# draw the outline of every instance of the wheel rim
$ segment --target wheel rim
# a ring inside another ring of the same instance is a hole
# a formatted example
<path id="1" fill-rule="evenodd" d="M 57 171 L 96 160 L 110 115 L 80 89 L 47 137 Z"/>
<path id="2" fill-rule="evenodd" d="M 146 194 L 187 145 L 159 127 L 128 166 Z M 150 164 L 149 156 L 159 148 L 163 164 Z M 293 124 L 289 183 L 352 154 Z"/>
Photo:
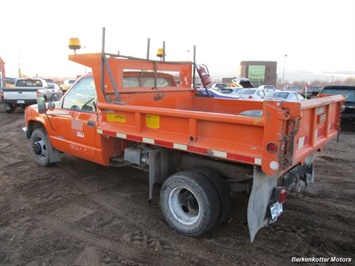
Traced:
<path id="1" fill-rule="evenodd" d="M 46 145 L 45 141 L 41 138 L 40 139 L 39 137 L 34 140 L 33 146 L 32 148 L 36 157 L 40 159 L 44 159 L 45 158 L 47 154 Z"/>
<path id="2" fill-rule="evenodd" d="M 187 225 L 191 225 L 195 223 L 199 218 L 200 214 L 198 201 L 194 194 L 189 190 L 185 188 L 174 188 L 169 195 L 169 207 L 170 211 L 176 220 L 182 224 Z"/>

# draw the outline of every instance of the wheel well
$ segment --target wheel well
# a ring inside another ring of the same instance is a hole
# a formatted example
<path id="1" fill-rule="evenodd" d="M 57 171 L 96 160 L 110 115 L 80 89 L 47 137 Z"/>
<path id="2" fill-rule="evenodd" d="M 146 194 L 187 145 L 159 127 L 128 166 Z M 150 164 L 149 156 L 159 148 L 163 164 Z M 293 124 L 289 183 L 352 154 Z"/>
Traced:
<path id="1" fill-rule="evenodd" d="M 29 135 L 31 136 L 34 130 L 39 129 L 37 128 L 41 128 L 45 129 L 45 128 L 42 123 L 36 121 L 33 121 L 29 122 L 29 124 L 28 129 L 30 133 Z"/>

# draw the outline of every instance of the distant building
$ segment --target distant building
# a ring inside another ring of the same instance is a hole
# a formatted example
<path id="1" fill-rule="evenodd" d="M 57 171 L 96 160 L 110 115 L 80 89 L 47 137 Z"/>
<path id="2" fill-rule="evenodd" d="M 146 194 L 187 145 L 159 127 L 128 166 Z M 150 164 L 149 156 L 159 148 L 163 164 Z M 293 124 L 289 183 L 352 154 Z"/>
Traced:
<path id="1" fill-rule="evenodd" d="M 258 87 L 259 86 L 264 84 L 265 85 L 272 85 L 276 86 L 277 78 L 277 62 L 275 61 L 242 61 L 240 64 L 241 72 L 240 77 L 243 78 L 248 78 L 254 86 Z"/>

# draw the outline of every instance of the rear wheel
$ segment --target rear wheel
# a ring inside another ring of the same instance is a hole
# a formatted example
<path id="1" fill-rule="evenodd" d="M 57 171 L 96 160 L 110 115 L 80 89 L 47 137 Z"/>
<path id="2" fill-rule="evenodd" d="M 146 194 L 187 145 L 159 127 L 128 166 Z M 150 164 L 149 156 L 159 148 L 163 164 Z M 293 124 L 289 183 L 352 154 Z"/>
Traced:
<path id="1" fill-rule="evenodd" d="M 208 178 L 215 188 L 218 194 L 220 205 L 220 210 L 218 222 L 222 222 L 228 219 L 230 214 L 231 205 L 230 194 L 230 188 L 227 182 L 219 172 L 211 168 L 202 166 L 198 166 L 190 170 L 192 170 L 202 174 L 206 177 Z"/>
<path id="2" fill-rule="evenodd" d="M 15 111 L 16 107 L 14 105 L 10 104 L 8 109 L 5 110 L 7 114 L 13 113 Z"/>
<path id="3" fill-rule="evenodd" d="M 189 236 L 198 236 L 206 232 L 214 226 L 219 218 L 220 208 L 220 204 L 216 190 L 206 177 L 197 172 L 191 171 L 184 171 L 172 175 L 165 181 L 161 189 L 160 201 L 163 215 L 171 227 L 180 233 Z"/>

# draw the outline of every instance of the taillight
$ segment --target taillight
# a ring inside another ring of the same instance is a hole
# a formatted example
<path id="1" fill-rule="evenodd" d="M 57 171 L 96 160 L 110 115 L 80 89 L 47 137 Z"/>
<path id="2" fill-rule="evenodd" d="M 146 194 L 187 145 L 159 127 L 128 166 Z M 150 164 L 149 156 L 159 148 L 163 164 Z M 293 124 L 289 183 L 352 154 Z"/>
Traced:
<path id="1" fill-rule="evenodd" d="M 275 200 L 282 204 L 283 203 L 286 201 L 287 191 L 285 187 L 276 187 L 274 193 Z"/>
<path id="2" fill-rule="evenodd" d="M 248 98 L 251 99 L 254 97 L 251 95 L 249 95 Z"/>
<path id="3" fill-rule="evenodd" d="M 266 148 L 269 153 L 273 153 L 272 154 L 277 152 L 278 148 L 276 144 L 274 143 L 268 143 Z"/>
<path id="4" fill-rule="evenodd" d="M 2 100 L 4 100 L 4 92 L 2 90 L 0 93 L 2 94 L 0 95 Z"/>

